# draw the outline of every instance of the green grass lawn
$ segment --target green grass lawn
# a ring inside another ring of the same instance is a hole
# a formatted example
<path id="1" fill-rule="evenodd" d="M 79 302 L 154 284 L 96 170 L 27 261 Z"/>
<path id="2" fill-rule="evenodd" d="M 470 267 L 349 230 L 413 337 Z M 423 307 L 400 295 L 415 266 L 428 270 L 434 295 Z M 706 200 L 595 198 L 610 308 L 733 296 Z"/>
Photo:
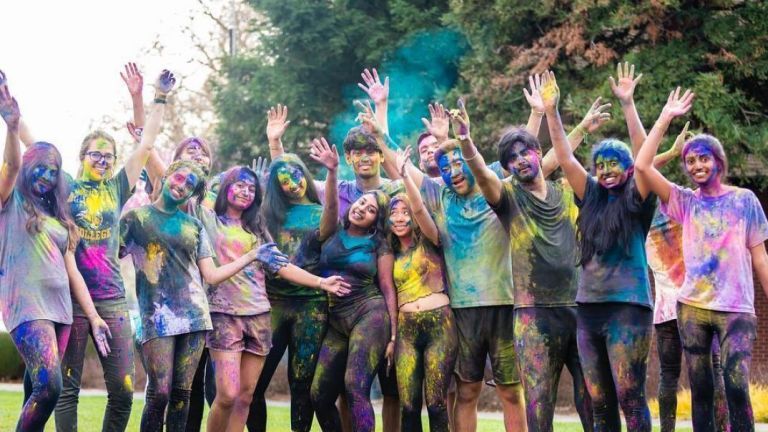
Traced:
<path id="1" fill-rule="evenodd" d="M 102 396 L 85 396 L 80 398 L 79 421 L 79 428 L 83 431 L 100 431 L 106 399 Z M 7 431 L 14 430 L 19 413 L 23 396 L 21 392 L 0 391 L 0 431 Z M 280 406 L 269 406 L 267 431 L 290 431 L 290 413 L 288 407 Z M 143 400 L 136 399 L 134 403 L 128 431 L 138 431 L 143 404 Z M 478 432 L 487 432 L 504 431 L 502 422 L 497 420 L 480 419 L 478 425 Z M 554 428 L 558 432 L 582 431 L 579 423 L 557 423 Z M 45 431 L 54 431 L 53 420 L 53 415 L 47 426 Z M 424 430 L 428 430 L 428 422 L 426 416 L 423 416 Z M 381 422 L 377 417 L 377 431 L 381 431 Z M 321 430 L 316 422 L 312 431 Z M 677 429 L 685 432 L 691 429 Z"/>

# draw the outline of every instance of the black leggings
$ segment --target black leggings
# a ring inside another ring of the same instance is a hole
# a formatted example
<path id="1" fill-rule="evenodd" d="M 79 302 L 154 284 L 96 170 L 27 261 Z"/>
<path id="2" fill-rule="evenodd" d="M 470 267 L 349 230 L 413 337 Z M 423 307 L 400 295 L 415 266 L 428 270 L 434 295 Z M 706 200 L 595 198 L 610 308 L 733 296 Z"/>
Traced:
<path id="1" fill-rule="evenodd" d="M 268 354 L 254 394 L 247 422 L 249 432 L 266 432 L 267 414 L 265 394 L 274 373 L 287 349 L 288 353 L 288 380 L 291 399 L 291 431 L 309 432 L 314 415 L 310 397 L 310 390 L 322 341 L 326 332 L 328 316 L 326 301 L 306 301 L 298 299 L 293 301 L 279 300 L 271 300 L 272 338 L 272 348 Z"/>
<path id="2" fill-rule="evenodd" d="M 204 409 L 204 404 L 206 401 L 210 409 L 216 394 L 215 374 L 211 357 L 206 347 L 203 352 L 193 379 L 189 405 L 189 413 L 185 432 L 199 432 L 201 428 Z"/>
<path id="3" fill-rule="evenodd" d="M 661 432 L 671 432 L 675 430 L 676 419 L 677 397 L 678 383 L 681 372 L 682 360 L 682 344 L 679 333 L 677 320 L 672 320 L 655 325 L 658 355 L 660 363 L 660 378 L 658 392 L 659 412 Z M 712 347 L 712 361 L 714 374 L 715 394 L 715 419 L 718 432 L 726 432 L 728 428 L 728 409 L 724 386 L 723 372 L 720 362 L 720 352 L 718 340 L 714 339 Z"/>
<path id="4" fill-rule="evenodd" d="M 579 305 L 577 309 L 577 339 L 580 359 L 588 390 L 592 400 L 595 432 L 608 431 L 621 431 L 620 406 L 627 421 L 627 429 L 634 432 L 650 432 L 652 427 L 650 414 L 645 393 L 646 372 L 652 332 L 652 310 L 646 307 L 625 303 L 592 303 Z"/>
<path id="5" fill-rule="evenodd" d="M 311 399 L 323 432 L 341 431 L 340 417 L 335 404 L 337 398 L 344 390 L 351 415 L 353 429 L 357 432 L 374 431 L 375 419 L 370 399 L 371 386 L 383 358 L 390 333 L 390 323 L 384 300 L 380 297 L 360 301 L 353 309 L 342 314 L 331 312 L 328 330 L 322 344 L 311 389 Z"/>
<path id="6" fill-rule="evenodd" d="M 403 432 L 422 432 L 421 415 L 422 403 L 425 395 L 429 418 L 430 432 L 449 431 L 447 404 L 447 391 L 456 361 L 458 343 L 452 309 L 447 305 L 436 309 L 420 312 L 399 312 L 395 361 L 398 387 L 401 403 L 401 423 Z"/>

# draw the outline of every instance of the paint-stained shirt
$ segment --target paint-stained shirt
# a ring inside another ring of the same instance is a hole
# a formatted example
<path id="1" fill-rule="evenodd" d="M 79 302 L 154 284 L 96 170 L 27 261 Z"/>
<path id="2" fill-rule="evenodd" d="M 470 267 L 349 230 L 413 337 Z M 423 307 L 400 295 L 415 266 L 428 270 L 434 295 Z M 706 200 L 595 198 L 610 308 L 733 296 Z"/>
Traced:
<path id="1" fill-rule="evenodd" d="M 452 308 L 461 308 L 506 305 L 514 305 L 513 283 L 511 267 L 509 234 L 481 193 L 475 192 L 467 196 L 461 196 L 440 182 L 424 177 L 421 189 L 425 204 L 432 216 L 437 226 L 444 255 L 448 278 L 448 289 Z"/>
<path id="2" fill-rule="evenodd" d="M 446 292 L 445 269 L 442 256 L 439 250 L 424 238 L 412 247 L 396 253 L 393 271 L 393 277 L 396 289 L 398 307 L 435 293 L 442 293 Z"/>
<path id="3" fill-rule="evenodd" d="M 0 204 L 0 307 L 5 326 L 10 332 L 21 324 L 29 321 L 42 319 L 64 324 L 72 324 L 72 307 L 68 276 L 64 261 L 69 237 L 67 229 L 55 218 L 41 215 L 41 232 L 31 233 L 25 228 L 30 215 L 24 208 L 24 199 L 18 191 L 14 190 L 6 202 Z"/>
<path id="4" fill-rule="evenodd" d="M 319 239 L 319 230 L 316 230 L 307 237 L 306 242 L 303 246 L 315 251 L 319 251 L 319 265 L 320 274 L 324 277 L 339 275 L 350 285 L 350 293 L 343 297 L 328 294 L 329 308 L 332 313 L 344 315 L 353 312 L 359 304 L 369 299 L 383 297 L 382 293 L 378 285 L 378 257 L 392 253 L 391 249 L 381 235 L 352 236 L 340 226 L 336 233 L 321 243 Z"/>
<path id="5" fill-rule="evenodd" d="M 366 192 L 358 188 L 355 180 L 343 180 L 338 182 L 339 219 L 343 220 L 350 206 Z M 397 194 L 405 191 L 403 181 L 398 179 L 394 181 L 382 178 L 380 187 L 378 189 L 385 193 L 390 198 Z"/>
<path id="6" fill-rule="evenodd" d="M 292 204 L 286 212 L 284 221 L 275 239 L 279 250 L 289 256 L 292 263 L 313 274 L 317 273 L 317 259 L 306 259 L 306 254 L 299 254 L 300 245 L 303 239 L 319 228 L 323 209 L 321 205 L 312 203 L 306 204 Z M 326 301 L 326 295 L 324 291 L 294 284 L 277 276 L 267 279 L 267 292 L 270 299 L 299 299 L 303 301 Z"/>
<path id="7" fill-rule="evenodd" d="M 121 169 L 115 176 L 105 181 L 90 181 L 79 179 L 71 181 L 71 192 L 68 199 L 72 216 L 78 228 L 80 239 L 75 252 L 77 266 L 83 277 L 93 300 L 102 300 L 125 297 L 125 291 L 118 257 L 119 251 L 119 222 L 122 209 L 130 197 L 131 189 L 125 170 Z"/>
<path id="8" fill-rule="evenodd" d="M 635 304 L 649 308 L 653 308 L 645 247 L 645 243 L 656 206 L 656 196 L 650 193 L 644 201 L 638 191 L 633 177 L 625 187 L 632 188 L 633 207 L 637 209 L 626 222 L 631 224 L 631 234 L 628 247 L 617 242 L 603 254 L 595 254 L 583 267 L 577 294 L 577 303 L 597 303 L 614 302 Z M 577 205 L 581 208 L 585 202 L 591 202 L 595 195 L 607 193 L 594 177 L 588 176 L 585 192 L 585 197 L 583 201 L 577 199 Z M 609 195 L 609 199 L 613 199 L 614 195 Z"/>
<path id="9" fill-rule="evenodd" d="M 768 239 L 768 223 L 764 212 L 756 196 L 749 190 L 735 187 L 719 197 L 708 197 L 690 189 L 673 186 L 667 204 L 662 206 L 662 210 L 672 219 L 683 225 L 683 253 L 686 271 L 685 279 L 679 295 L 680 302 L 704 309 L 729 312 L 744 312 L 754 314 L 754 284 L 750 249 Z"/>
<path id="10" fill-rule="evenodd" d="M 655 302 L 654 309 L 654 325 L 677 319 L 676 309 L 678 293 L 683 283 L 685 276 L 685 268 L 682 247 L 682 226 L 668 218 L 659 208 L 655 213 L 646 242 L 646 248 L 648 263 L 653 273 L 654 279 Z"/>
<path id="11" fill-rule="evenodd" d="M 201 222 L 188 214 L 178 211 L 171 214 L 162 212 L 151 204 L 127 212 L 122 218 L 120 235 L 122 256 L 130 254 L 136 270 L 136 291 L 142 320 L 143 342 L 158 337 L 170 336 L 212 329 L 206 292 L 197 263 L 201 259 L 214 256 L 209 239 Z"/>
<path id="12" fill-rule="evenodd" d="M 576 222 L 578 211 L 571 188 L 559 181 L 546 181 L 546 197 L 542 200 L 521 186 L 518 181 L 511 177 L 502 182 L 501 199 L 494 209 L 502 222 L 510 231 L 512 269 L 515 291 L 515 307 L 541 307 L 574 306 L 578 284 L 578 249 L 576 239 Z"/>
<path id="13" fill-rule="evenodd" d="M 210 311 L 232 315 L 243 316 L 260 314 L 270 310 L 270 305 L 266 295 L 265 278 L 265 270 L 259 262 L 253 261 L 233 276 L 217 285 L 210 285 L 207 290 L 209 307 Z M 214 261 L 217 266 L 225 265 L 236 260 L 253 249 L 265 244 L 265 240 L 245 230 L 239 220 L 231 222 L 219 216 L 213 211 L 200 205 L 193 207 L 192 214 L 202 222 L 211 244 L 215 253 Z"/>

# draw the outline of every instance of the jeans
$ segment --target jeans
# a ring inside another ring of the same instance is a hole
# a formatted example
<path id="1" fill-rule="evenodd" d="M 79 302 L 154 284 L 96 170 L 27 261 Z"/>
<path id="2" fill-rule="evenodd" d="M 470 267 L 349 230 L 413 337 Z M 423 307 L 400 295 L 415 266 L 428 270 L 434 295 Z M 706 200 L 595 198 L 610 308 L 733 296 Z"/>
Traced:
<path id="1" fill-rule="evenodd" d="M 126 299 L 122 299 L 100 300 L 94 301 L 97 312 L 109 327 L 112 337 L 109 341 L 111 351 L 106 358 L 99 356 L 104 373 L 104 378 L 108 393 L 107 402 L 102 425 L 102 431 L 125 431 L 131 412 L 134 388 L 133 384 L 135 377 L 133 344 L 131 324 Z M 73 322 L 68 346 L 62 361 L 63 389 L 55 411 L 56 427 L 58 432 L 78 431 L 77 409 L 86 348 L 88 339 L 92 338 L 90 324 L 79 306 L 73 305 Z"/>

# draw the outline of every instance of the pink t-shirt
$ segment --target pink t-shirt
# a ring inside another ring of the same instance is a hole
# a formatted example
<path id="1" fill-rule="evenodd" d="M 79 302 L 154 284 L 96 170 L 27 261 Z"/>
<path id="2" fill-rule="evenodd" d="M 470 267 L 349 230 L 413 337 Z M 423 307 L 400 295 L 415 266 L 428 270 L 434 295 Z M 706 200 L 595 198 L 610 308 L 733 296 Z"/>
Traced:
<path id="1" fill-rule="evenodd" d="M 673 186 L 667 205 L 662 204 L 662 210 L 673 220 L 683 225 L 683 252 L 686 271 L 685 279 L 678 298 L 680 302 L 704 309 L 728 312 L 742 312 L 754 314 L 754 285 L 750 249 L 768 239 L 768 220 L 755 194 L 747 189 L 733 187 L 723 195 L 716 197 L 703 197 L 699 191 Z"/>

